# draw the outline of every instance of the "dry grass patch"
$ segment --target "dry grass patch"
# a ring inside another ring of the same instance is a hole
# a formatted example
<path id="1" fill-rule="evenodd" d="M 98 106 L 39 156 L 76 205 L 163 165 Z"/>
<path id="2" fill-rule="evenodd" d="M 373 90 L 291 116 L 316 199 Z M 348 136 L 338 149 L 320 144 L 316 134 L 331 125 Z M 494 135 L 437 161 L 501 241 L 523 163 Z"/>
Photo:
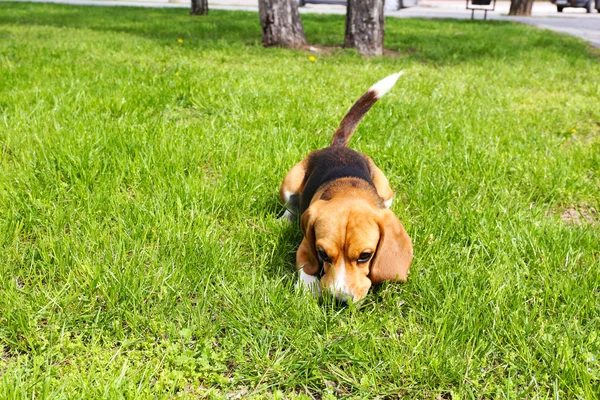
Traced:
<path id="1" fill-rule="evenodd" d="M 573 207 L 565 209 L 560 216 L 560 220 L 565 223 L 571 225 L 596 224 L 599 222 L 599 218 L 598 213 L 596 209 L 592 207 Z"/>

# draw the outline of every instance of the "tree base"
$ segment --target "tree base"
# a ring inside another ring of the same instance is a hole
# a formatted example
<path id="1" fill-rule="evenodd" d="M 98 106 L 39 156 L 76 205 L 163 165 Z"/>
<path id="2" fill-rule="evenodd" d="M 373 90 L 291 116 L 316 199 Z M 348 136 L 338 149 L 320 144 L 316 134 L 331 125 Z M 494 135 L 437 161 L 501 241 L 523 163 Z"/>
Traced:
<path id="1" fill-rule="evenodd" d="M 510 5 L 509 16 L 531 16 L 532 6 L 534 0 L 512 0 Z"/>
<path id="2" fill-rule="evenodd" d="M 306 45 L 305 35 L 298 11 L 296 0 L 259 0 L 259 14 L 263 35 L 263 45 L 266 47 L 279 46 L 277 47 L 299 48 Z"/>
<path id="3" fill-rule="evenodd" d="M 383 55 L 384 28 L 384 16 L 383 12 L 384 6 L 384 0 L 348 0 L 347 4 L 346 25 L 344 47 L 356 48 L 360 54 L 368 56 L 379 56 Z"/>
<path id="4" fill-rule="evenodd" d="M 191 2 L 191 6 L 190 15 L 208 15 L 209 8 L 208 7 L 208 0 L 192 0 Z"/>

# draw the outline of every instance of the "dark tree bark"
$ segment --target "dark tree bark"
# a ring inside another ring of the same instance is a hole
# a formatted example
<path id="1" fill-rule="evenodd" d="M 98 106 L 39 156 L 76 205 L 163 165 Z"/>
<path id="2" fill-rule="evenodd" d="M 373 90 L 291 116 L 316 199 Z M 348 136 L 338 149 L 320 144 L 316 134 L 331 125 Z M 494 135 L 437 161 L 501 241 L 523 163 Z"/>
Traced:
<path id="1" fill-rule="evenodd" d="M 531 16 L 532 7 L 534 0 L 511 0 L 510 10 L 509 11 L 509 15 L 514 16 Z"/>
<path id="2" fill-rule="evenodd" d="M 347 3 L 345 38 L 344 47 L 356 47 L 360 54 L 367 55 L 379 56 L 383 54 L 384 31 L 384 0 L 348 0 Z"/>
<path id="3" fill-rule="evenodd" d="M 191 9 L 190 14 L 193 15 L 207 15 L 209 10 L 208 5 L 208 0 L 191 0 Z"/>
<path id="4" fill-rule="evenodd" d="M 305 35 L 298 11 L 296 0 L 259 0 L 259 13 L 263 36 L 263 46 L 278 46 L 296 48 L 306 45 Z"/>

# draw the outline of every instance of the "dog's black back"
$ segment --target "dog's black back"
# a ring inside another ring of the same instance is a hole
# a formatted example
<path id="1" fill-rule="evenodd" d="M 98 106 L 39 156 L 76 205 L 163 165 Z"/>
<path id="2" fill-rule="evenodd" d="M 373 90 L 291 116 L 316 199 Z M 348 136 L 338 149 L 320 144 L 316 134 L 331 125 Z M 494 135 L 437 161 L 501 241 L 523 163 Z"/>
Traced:
<path id="1" fill-rule="evenodd" d="M 308 208 L 315 194 L 320 187 L 337 179 L 348 177 L 358 178 L 363 180 L 373 187 L 374 187 L 368 163 L 362 154 L 347 147 L 337 146 L 332 146 L 324 149 L 315 151 L 309 155 L 308 165 L 306 171 L 304 188 L 301 195 L 300 204 L 300 216 Z"/>

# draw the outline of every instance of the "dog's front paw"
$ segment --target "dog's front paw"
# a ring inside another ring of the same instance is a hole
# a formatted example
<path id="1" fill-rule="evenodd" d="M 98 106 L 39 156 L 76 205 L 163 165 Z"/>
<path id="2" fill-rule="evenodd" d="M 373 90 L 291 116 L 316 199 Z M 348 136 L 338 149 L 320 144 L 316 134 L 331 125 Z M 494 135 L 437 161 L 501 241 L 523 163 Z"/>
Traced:
<path id="1" fill-rule="evenodd" d="M 310 275 L 305 273 L 301 268 L 299 271 L 299 278 L 296 284 L 296 288 L 302 288 L 307 290 L 315 297 L 321 297 L 321 287 L 319 279 L 315 276 Z"/>
<path id="2" fill-rule="evenodd" d="M 286 208 L 286 210 L 282 216 L 277 219 L 280 220 L 287 221 L 291 223 L 292 223 L 296 220 L 295 219 L 296 216 L 288 210 Z"/>

